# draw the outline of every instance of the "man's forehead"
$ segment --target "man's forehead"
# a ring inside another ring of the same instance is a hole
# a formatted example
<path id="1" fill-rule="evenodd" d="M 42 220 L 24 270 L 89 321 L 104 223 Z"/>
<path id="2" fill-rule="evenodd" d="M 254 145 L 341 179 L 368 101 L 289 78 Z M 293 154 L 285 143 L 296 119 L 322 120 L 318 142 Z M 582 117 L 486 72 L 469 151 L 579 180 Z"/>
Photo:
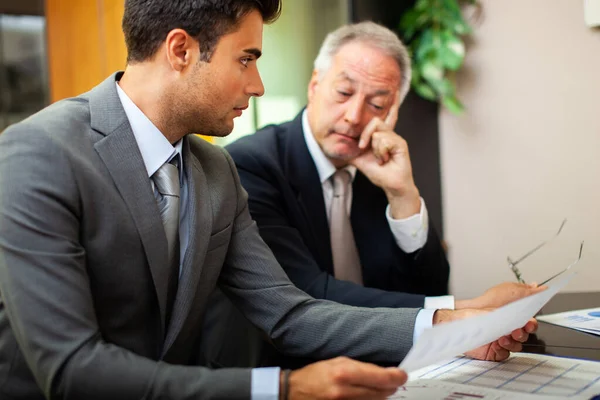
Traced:
<path id="1" fill-rule="evenodd" d="M 339 81 L 347 81 L 352 84 L 365 84 L 379 88 L 398 85 L 401 76 L 398 64 L 394 58 L 383 51 L 371 45 L 360 43 L 351 43 L 341 47 L 335 56 L 332 63 L 331 68 L 334 80 Z"/>
<path id="2" fill-rule="evenodd" d="M 383 80 L 377 79 L 363 79 L 365 77 L 357 76 L 350 71 L 346 71 L 342 70 L 334 76 L 334 83 L 344 84 L 348 84 L 357 89 L 363 90 L 374 96 L 382 96 L 389 95 L 395 92 L 394 88 L 395 84 L 394 79 L 387 79 Z"/>

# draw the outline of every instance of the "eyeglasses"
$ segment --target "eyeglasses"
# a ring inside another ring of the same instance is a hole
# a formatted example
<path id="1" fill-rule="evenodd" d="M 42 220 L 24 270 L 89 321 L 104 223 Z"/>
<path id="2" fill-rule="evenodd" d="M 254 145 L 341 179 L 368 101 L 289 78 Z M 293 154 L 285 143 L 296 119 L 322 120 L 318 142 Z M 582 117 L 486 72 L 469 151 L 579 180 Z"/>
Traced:
<path id="1" fill-rule="evenodd" d="M 555 239 L 561 232 L 567 220 L 565 218 L 561 224 L 556 234 L 547 240 L 542 242 L 524 255 L 515 261 L 514 261 L 509 257 L 507 257 L 507 261 L 518 282 L 521 283 L 525 283 L 525 282 L 520 271 L 517 267 L 517 265 L 540 249 L 541 248 Z M 584 242 L 581 242 L 579 252 L 578 258 L 572 263 L 568 267 L 542 282 L 538 285 L 543 285 L 547 283 L 552 279 L 568 270 L 578 262 L 581 258 L 583 246 Z"/>

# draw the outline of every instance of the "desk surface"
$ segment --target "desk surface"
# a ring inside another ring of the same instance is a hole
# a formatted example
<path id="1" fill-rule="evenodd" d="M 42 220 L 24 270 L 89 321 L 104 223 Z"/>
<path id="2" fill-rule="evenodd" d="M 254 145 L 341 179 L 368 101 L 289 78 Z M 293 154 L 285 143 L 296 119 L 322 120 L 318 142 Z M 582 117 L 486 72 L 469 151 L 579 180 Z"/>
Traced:
<path id="1" fill-rule="evenodd" d="M 596 360 L 600 361 L 600 336 L 593 335 L 559 326 L 553 325 L 540 321 L 538 332 L 532 336 L 524 347 L 525 352 Z M 539 314 L 548 314 L 581 309 L 600 307 L 600 292 L 583 292 L 579 293 L 557 293 L 543 308 Z"/>

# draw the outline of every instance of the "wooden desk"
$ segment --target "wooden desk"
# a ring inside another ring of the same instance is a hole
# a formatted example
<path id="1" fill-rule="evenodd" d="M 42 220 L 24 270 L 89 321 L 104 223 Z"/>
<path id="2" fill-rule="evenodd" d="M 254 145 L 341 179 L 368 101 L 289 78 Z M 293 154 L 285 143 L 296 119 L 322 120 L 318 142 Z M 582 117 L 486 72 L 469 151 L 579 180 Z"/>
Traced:
<path id="1" fill-rule="evenodd" d="M 600 336 L 590 334 L 550 324 L 540 321 L 538 332 L 532 336 L 524 347 L 525 352 L 553 355 L 566 357 L 588 359 L 600 361 Z M 600 292 L 584 292 L 580 293 L 558 293 L 548 302 L 538 315 L 556 313 L 566 311 L 598 307 L 600 307 Z"/>

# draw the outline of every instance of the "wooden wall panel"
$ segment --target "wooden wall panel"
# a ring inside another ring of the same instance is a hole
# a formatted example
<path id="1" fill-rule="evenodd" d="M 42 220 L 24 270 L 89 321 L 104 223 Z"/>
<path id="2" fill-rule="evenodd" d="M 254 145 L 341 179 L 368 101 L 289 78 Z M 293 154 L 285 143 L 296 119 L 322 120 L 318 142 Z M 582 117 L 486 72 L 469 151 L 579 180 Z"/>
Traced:
<path id="1" fill-rule="evenodd" d="M 114 71 L 125 67 L 126 51 L 121 26 L 121 21 L 123 10 L 123 0 L 46 0 L 47 33 L 48 55 L 51 101 L 55 101 L 77 95 L 90 89 L 99 83 Z"/>
<path id="2" fill-rule="evenodd" d="M 98 83 L 99 78 L 102 74 L 102 66 L 100 46 L 98 8 L 95 0 L 46 0 L 47 36 L 47 43 L 50 91 L 50 97 L 53 102 L 60 99 L 73 96 L 88 90 Z"/>
<path id="3" fill-rule="evenodd" d="M 124 37 L 121 26 L 124 8 L 124 0 L 101 0 L 101 16 L 103 24 L 102 28 L 101 37 L 103 44 L 105 57 L 105 75 L 108 75 L 117 70 L 124 70 L 126 65 L 126 60 L 127 54 Z"/>

